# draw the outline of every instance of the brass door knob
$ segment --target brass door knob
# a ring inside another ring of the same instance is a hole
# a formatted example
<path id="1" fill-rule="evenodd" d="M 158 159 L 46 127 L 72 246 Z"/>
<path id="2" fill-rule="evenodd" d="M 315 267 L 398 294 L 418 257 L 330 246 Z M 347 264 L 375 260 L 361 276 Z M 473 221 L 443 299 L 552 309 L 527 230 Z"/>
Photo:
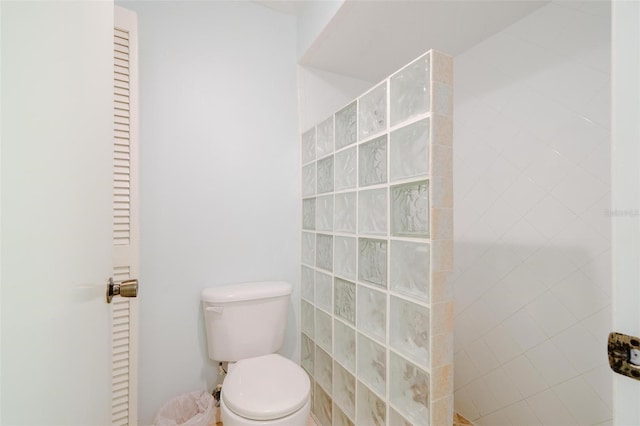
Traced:
<path id="1" fill-rule="evenodd" d="M 111 303 L 114 296 L 119 295 L 123 297 L 137 297 L 138 289 L 138 279 L 125 280 L 118 284 L 114 283 L 113 279 L 109 278 L 107 285 L 106 297 L 107 303 Z"/>

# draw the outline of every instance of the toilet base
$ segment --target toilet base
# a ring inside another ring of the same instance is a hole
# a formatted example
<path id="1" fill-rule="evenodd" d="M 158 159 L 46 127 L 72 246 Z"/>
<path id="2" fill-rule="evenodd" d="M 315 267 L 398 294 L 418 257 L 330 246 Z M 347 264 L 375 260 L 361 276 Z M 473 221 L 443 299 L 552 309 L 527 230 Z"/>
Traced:
<path id="1" fill-rule="evenodd" d="M 220 399 L 220 405 L 221 419 L 224 426 L 297 426 L 306 425 L 310 414 L 310 399 L 306 402 L 304 406 L 297 411 L 284 417 L 270 420 L 252 420 L 239 416 L 231 411 L 224 403 L 224 399 Z"/>

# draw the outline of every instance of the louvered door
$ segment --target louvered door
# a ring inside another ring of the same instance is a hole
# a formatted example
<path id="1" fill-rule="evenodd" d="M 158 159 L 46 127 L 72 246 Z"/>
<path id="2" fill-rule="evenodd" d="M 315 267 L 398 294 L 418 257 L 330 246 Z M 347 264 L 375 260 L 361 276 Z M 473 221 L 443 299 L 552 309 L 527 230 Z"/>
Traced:
<path id="1" fill-rule="evenodd" d="M 134 12 L 115 6 L 114 48 L 114 126 L 113 221 L 114 281 L 119 282 L 132 278 L 139 278 L 139 238 L 137 168 L 138 139 L 137 134 L 137 20 Z M 112 425 L 137 425 L 137 298 L 127 298 L 115 297 L 111 305 L 112 309 Z"/>

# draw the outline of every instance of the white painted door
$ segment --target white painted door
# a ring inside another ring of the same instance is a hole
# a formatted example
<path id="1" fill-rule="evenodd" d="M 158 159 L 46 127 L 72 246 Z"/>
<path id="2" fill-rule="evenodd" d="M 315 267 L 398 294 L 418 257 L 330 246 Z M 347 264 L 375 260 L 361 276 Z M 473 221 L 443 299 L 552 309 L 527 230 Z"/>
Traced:
<path id="1" fill-rule="evenodd" d="M 613 275 L 613 322 L 615 331 L 635 336 L 640 336 L 640 213 L 640 138 L 640 3 L 615 1 L 612 4 L 612 117 L 613 139 L 612 165 Z M 612 373 L 614 380 L 614 424 L 621 426 L 640 424 L 640 381 Z"/>
<path id="2" fill-rule="evenodd" d="M 1 291 L 2 322 L 0 423 L 7 425 L 107 425 L 112 423 L 114 347 L 112 338 L 111 307 L 105 300 L 105 281 L 113 272 L 114 73 L 114 11 L 112 2 L 53 2 L 1 2 L 0 9 L 2 34 L 1 191 Z"/>

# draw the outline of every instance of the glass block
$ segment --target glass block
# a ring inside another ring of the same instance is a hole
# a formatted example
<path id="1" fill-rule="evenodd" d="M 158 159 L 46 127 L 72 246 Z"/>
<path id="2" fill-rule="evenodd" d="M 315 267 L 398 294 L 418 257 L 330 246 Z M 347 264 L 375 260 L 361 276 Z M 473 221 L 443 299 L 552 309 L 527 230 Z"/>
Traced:
<path id="1" fill-rule="evenodd" d="M 316 346 L 315 363 L 315 374 L 314 376 L 317 383 L 320 384 L 327 393 L 331 394 L 332 390 L 332 380 L 333 374 L 332 359 L 330 355 L 320 348 Z"/>
<path id="2" fill-rule="evenodd" d="M 390 187 L 391 197 L 391 231 L 393 235 L 400 236 L 429 237 L 429 217 L 428 180 L 423 181 L 394 186 Z"/>
<path id="3" fill-rule="evenodd" d="M 386 81 L 381 84 L 363 96 L 359 99 L 359 111 L 358 115 L 359 133 L 359 139 L 362 140 L 382 131 L 386 130 L 387 100 L 387 90 Z"/>
<path id="4" fill-rule="evenodd" d="M 317 161 L 317 192 L 318 194 L 330 192 L 334 190 L 334 156 L 330 156 L 323 159 Z"/>
<path id="5" fill-rule="evenodd" d="M 348 417 L 334 402 L 333 411 L 332 416 L 333 414 L 333 422 L 332 426 L 354 426 L 354 423 Z"/>
<path id="6" fill-rule="evenodd" d="M 333 261 L 333 237 L 329 235 L 318 234 L 316 238 L 316 266 L 325 270 L 332 271 Z"/>
<path id="7" fill-rule="evenodd" d="M 316 158 L 316 131 L 315 127 L 302 134 L 301 149 L 301 156 L 303 164 L 313 160 Z"/>
<path id="8" fill-rule="evenodd" d="M 302 298 L 312 302 L 314 301 L 314 271 L 310 268 L 302 265 L 301 270 L 301 294 Z"/>
<path id="9" fill-rule="evenodd" d="M 429 298 L 430 266 L 430 244 L 392 240 L 390 250 L 390 288 L 396 291 L 426 302 L 428 302 Z"/>
<path id="10" fill-rule="evenodd" d="M 396 411 L 392 408 L 390 408 L 389 419 L 389 425 L 398 426 L 414 426 L 412 423 L 403 417 Z M 424 418 L 426 419 L 421 419 L 421 423 L 418 423 L 424 425 L 428 424 L 429 420 L 428 418 Z"/>
<path id="11" fill-rule="evenodd" d="M 358 334 L 358 339 L 357 372 L 358 378 L 369 386 L 375 391 L 381 395 L 386 395 L 386 349 L 372 340 L 359 333 Z"/>
<path id="12" fill-rule="evenodd" d="M 429 376 L 427 372 L 396 354 L 391 351 L 390 360 L 390 401 L 397 407 L 401 414 L 412 422 L 418 424 L 425 424 L 425 419 L 429 419 Z"/>
<path id="13" fill-rule="evenodd" d="M 314 322 L 315 324 L 314 316 L 315 308 L 309 303 L 303 300 L 301 302 L 301 329 L 303 333 L 307 334 L 308 337 L 314 338 Z"/>
<path id="14" fill-rule="evenodd" d="M 303 217 L 302 223 L 303 229 L 308 230 L 315 230 L 316 212 L 316 198 L 310 198 L 308 199 L 303 199 L 303 203 L 302 207 Z"/>
<path id="15" fill-rule="evenodd" d="M 364 190 L 359 192 L 358 197 L 358 214 L 359 218 L 358 227 L 359 233 L 363 234 L 380 235 L 386 235 L 387 231 L 387 188 L 380 188 L 382 189 Z"/>
<path id="16" fill-rule="evenodd" d="M 332 401 L 329 395 L 316 383 L 314 395 L 314 413 L 321 426 L 332 424 Z"/>
<path id="17" fill-rule="evenodd" d="M 309 374 L 313 375 L 314 369 L 315 345 L 311 339 L 304 334 L 301 334 L 301 340 L 302 360 L 301 362 L 302 366 Z"/>
<path id="18" fill-rule="evenodd" d="M 390 78 L 390 116 L 391 126 L 419 114 L 429 112 L 430 104 L 430 56 L 427 54 L 420 58 L 405 67 Z"/>
<path id="19" fill-rule="evenodd" d="M 329 353 L 333 352 L 332 351 L 332 331 L 331 316 L 316 308 L 315 313 L 315 342 Z"/>
<path id="20" fill-rule="evenodd" d="M 335 206 L 334 212 L 335 214 L 335 218 L 334 225 L 335 231 L 350 233 L 355 233 L 356 229 L 356 193 L 354 192 L 338 194 L 336 193 L 334 202 Z"/>
<path id="21" fill-rule="evenodd" d="M 316 272 L 315 281 L 316 279 L 315 292 L 315 301 L 317 306 L 330 313 L 332 312 L 332 277 L 329 275 L 320 272 Z"/>
<path id="22" fill-rule="evenodd" d="M 315 234 L 303 232 L 302 235 L 302 242 L 301 255 L 302 263 L 312 266 L 316 265 L 315 264 L 315 247 L 316 243 L 315 238 Z"/>
<path id="23" fill-rule="evenodd" d="M 447 85 L 440 83 L 435 82 L 434 85 L 434 96 L 432 108 L 434 113 L 448 117 L 451 117 L 453 112 L 453 92 L 451 87 Z"/>
<path id="24" fill-rule="evenodd" d="M 392 181 L 399 179 L 425 175 L 429 172 L 429 119 L 425 119 L 399 129 L 391 133 L 390 140 L 390 177 Z"/>
<path id="25" fill-rule="evenodd" d="M 318 231 L 331 231 L 333 228 L 333 220 L 334 216 L 333 207 L 333 195 L 317 197 L 316 202 L 316 220 L 315 224 Z"/>
<path id="26" fill-rule="evenodd" d="M 357 180 L 357 155 L 356 146 L 342 151 L 335 154 L 335 189 L 338 190 L 353 188 L 356 186 Z"/>
<path id="27" fill-rule="evenodd" d="M 429 312 L 428 308 L 416 304 L 397 297 L 391 296 L 390 307 L 390 345 L 397 350 L 415 362 L 428 369 L 429 363 Z"/>
<path id="28" fill-rule="evenodd" d="M 384 401 L 377 396 L 362 383 L 358 382 L 356 425 L 379 426 L 384 426 L 386 417 L 386 405 Z"/>
<path id="29" fill-rule="evenodd" d="M 387 182 L 387 134 L 359 146 L 359 183 L 361 187 Z"/>
<path id="30" fill-rule="evenodd" d="M 359 279 L 386 288 L 387 280 L 387 242 L 382 240 L 359 238 Z"/>
<path id="31" fill-rule="evenodd" d="M 316 191 L 316 166 L 315 162 L 302 167 L 302 179 L 301 188 L 303 197 L 311 196 L 315 195 Z"/>
<path id="32" fill-rule="evenodd" d="M 332 116 L 317 125 L 316 148 L 316 153 L 318 158 L 328 154 L 332 153 L 334 149 L 333 130 L 333 116 Z"/>
<path id="33" fill-rule="evenodd" d="M 351 374 L 338 363 L 334 363 L 333 370 L 333 386 L 334 384 L 333 393 L 333 398 L 335 403 L 351 418 L 355 418 L 355 390 L 356 382 L 355 377 Z"/>
<path id="34" fill-rule="evenodd" d="M 335 277 L 334 282 L 334 314 L 352 325 L 355 324 L 356 306 L 356 288 L 355 284 Z"/>
<path id="35" fill-rule="evenodd" d="M 334 357 L 339 362 L 347 369 L 352 372 L 355 372 L 355 351 L 356 347 L 355 334 L 355 330 L 338 320 L 334 320 L 334 331 L 335 335 L 334 348 Z"/>
<path id="36" fill-rule="evenodd" d="M 356 142 L 356 129 L 357 107 L 356 100 L 335 114 L 335 144 L 336 150 Z"/>
<path id="37" fill-rule="evenodd" d="M 378 291 L 359 285 L 357 297 L 357 307 L 358 329 L 379 340 L 382 342 L 386 342 L 386 316 L 387 306 L 385 293 Z"/>
<path id="38" fill-rule="evenodd" d="M 356 263 L 357 247 L 356 238 L 335 236 L 334 239 L 334 249 L 335 253 L 334 260 L 334 273 L 337 275 L 354 280 L 356 277 Z"/>

